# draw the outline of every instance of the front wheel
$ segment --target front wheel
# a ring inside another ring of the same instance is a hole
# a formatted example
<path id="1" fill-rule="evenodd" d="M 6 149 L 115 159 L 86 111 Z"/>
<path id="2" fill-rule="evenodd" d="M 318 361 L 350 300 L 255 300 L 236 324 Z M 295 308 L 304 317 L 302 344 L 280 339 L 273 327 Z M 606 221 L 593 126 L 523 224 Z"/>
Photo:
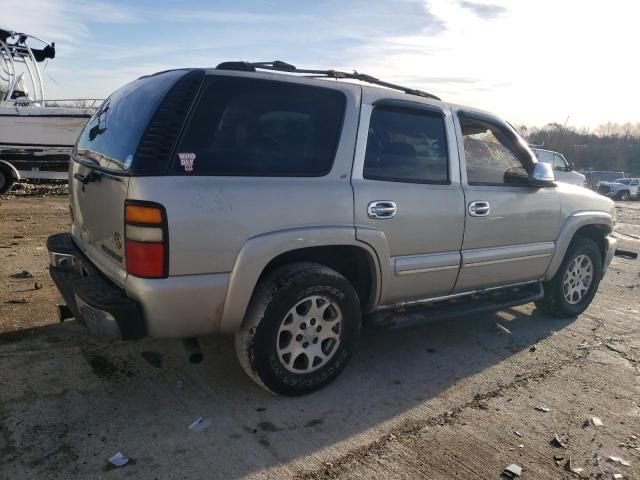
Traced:
<path id="1" fill-rule="evenodd" d="M 551 280 L 545 283 L 545 295 L 543 299 L 536 302 L 536 306 L 549 315 L 562 318 L 575 317 L 582 313 L 592 302 L 602 276 L 602 254 L 594 241 L 585 237 L 578 236 L 572 242 L 559 269 Z"/>
<path id="2" fill-rule="evenodd" d="M 242 328 L 236 333 L 235 342 L 237 356 L 246 373 L 259 385 L 274 393 L 286 395 L 302 395 L 318 389 L 333 381 L 343 370 L 355 350 L 361 327 L 361 314 L 358 296 L 349 282 L 337 272 L 320 264 L 308 263 L 295 263 L 276 270 L 259 283 L 252 297 Z"/>
<path id="3" fill-rule="evenodd" d="M 628 201 L 630 197 L 630 196 L 629 192 L 625 191 L 624 191 L 619 194 L 619 199 L 622 201 Z"/>
<path id="4" fill-rule="evenodd" d="M 0 194 L 3 194 L 9 191 L 15 180 L 7 168 L 0 166 Z"/>

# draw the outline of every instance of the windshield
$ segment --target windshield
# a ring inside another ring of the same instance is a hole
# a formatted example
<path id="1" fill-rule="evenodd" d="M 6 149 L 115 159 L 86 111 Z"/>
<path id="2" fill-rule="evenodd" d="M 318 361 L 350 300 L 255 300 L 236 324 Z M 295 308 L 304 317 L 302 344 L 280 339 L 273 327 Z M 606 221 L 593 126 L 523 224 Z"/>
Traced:
<path id="1" fill-rule="evenodd" d="M 132 162 L 142 135 L 157 107 L 173 84 L 185 74 L 185 70 L 175 70 L 163 73 L 140 78 L 126 85 L 115 92 L 105 101 L 89 121 L 80 136 L 77 143 L 77 155 L 94 161 L 104 168 L 123 171 L 128 170 Z"/>
<path id="2" fill-rule="evenodd" d="M 620 178 L 615 180 L 614 183 L 618 183 L 627 185 L 630 184 L 631 180 L 630 179 Z"/>

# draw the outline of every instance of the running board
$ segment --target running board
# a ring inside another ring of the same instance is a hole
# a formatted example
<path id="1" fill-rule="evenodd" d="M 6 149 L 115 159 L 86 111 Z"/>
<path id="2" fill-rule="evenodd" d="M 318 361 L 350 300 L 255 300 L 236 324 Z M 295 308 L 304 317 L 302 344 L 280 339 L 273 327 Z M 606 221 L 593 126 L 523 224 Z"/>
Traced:
<path id="1" fill-rule="evenodd" d="M 476 293 L 428 304 L 406 308 L 400 308 L 393 310 L 385 310 L 372 313 L 370 323 L 377 327 L 394 329 L 414 326 L 450 318 L 499 310 L 524 304 L 544 298 L 544 289 L 542 283 L 535 283 L 518 287 L 509 287 L 484 293 Z"/>

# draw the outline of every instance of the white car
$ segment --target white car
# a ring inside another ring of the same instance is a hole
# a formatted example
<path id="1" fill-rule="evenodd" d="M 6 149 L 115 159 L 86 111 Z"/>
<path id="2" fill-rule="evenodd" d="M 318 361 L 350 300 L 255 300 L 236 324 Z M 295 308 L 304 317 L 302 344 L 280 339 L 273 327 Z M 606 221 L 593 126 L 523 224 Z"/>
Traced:
<path id="1" fill-rule="evenodd" d="M 597 192 L 612 198 L 618 199 L 624 201 L 640 197 L 640 178 L 620 178 L 610 182 L 603 182 L 605 181 L 598 182 Z"/>
<path id="2" fill-rule="evenodd" d="M 532 148 L 532 150 L 537 157 L 538 161 L 552 165 L 555 175 L 555 179 L 562 182 L 580 186 L 585 186 L 586 178 L 585 176 L 575 171 L 572 164 L 569 163 L 561 153 L 553 151 L 536 148 Z"/>

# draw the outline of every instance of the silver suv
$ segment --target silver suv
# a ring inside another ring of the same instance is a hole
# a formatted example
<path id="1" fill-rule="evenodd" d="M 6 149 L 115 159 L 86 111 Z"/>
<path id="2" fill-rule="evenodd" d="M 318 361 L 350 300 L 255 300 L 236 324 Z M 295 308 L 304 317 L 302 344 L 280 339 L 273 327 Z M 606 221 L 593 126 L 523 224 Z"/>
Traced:
<path id="1" fill-rule="evenodd" d="M 282 62 L 264 63 L 227 62 L 212 69 L 171 70 L 140 78 L 114 92 L 87 124 L 75 147 L 69 173 L 71 231 L 48 238 L 52 276 L 73 314 L 97 335 L 128 340 L 146 337 L 192 338 L 209 334 L 235 334 L 236 352 L 246 372 L 262 387 L 279 394 L 300 395 L 324 386 L 340 374 L 355 350 L 363 317 L 385 323 L 394 309 L 429 307 L 430 317 L 531 302 L 552 316 L 578 316 L 590 303 L 614 253 L 616 241 L 611 235 L 614 211 L 613 201 L 582 188 L 555 182 L 550 165 L 541 163 L 509 124 L 486 112 L 444 102 L 432 95 L 355 73 L 298 69 Z"/>

